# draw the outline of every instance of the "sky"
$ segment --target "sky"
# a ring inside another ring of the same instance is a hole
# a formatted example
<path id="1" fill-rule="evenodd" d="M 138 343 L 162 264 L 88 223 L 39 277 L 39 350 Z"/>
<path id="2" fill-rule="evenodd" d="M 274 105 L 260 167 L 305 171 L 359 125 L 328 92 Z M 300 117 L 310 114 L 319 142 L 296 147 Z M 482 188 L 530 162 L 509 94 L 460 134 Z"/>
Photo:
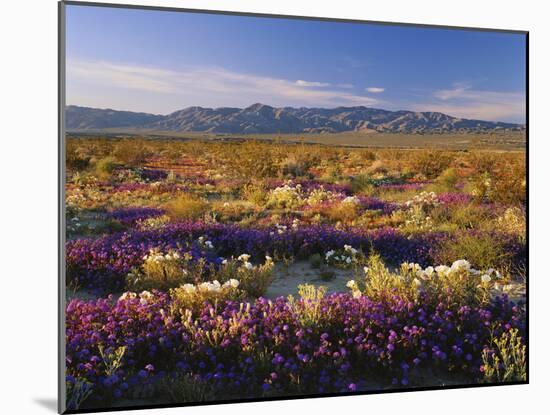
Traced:
<path id="1" fill-rule="evenodd" d="M 463 118 L 525 123 L 525 107 L 526 51 L 524 34 L 433 28 L 205 14 L 181 12 L 68 5 L 66 14 L 67 104 L 103 108 L 165 114 L 190 106 L 243 108 L 258 102 L 274 106 L 312 107 L 365 106 L 392 110 L 437 111 Z"/>

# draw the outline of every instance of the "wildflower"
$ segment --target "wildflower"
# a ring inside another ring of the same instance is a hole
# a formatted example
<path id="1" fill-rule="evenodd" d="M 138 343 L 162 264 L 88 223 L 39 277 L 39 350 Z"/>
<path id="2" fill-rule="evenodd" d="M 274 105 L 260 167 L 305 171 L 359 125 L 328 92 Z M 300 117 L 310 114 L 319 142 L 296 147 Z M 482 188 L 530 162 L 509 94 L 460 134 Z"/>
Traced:
<path id="1" fill-rule="evenodd" d="M 251 255 L 247 254 L 241 254 L 238 258 L 238 260 L 245 262 L 246 262 L 250 259 Z"/>
<path id="2" fill-rule="evenodd" d="M 236 288 L 239 286 L 239 281 L 235 279 L 230 279 L 228 282 L 231 287 Z"/>
<path id="3" fill-rule="evenodd" d="M 346 287 L 351 288 L 349 289 L 354 289 L 357 285 L 355 281 L 356 280 L 350 280 L 346 283 Z"/>
<path id="4" fill-rule="evenodd" d="M 491 277 L 489 275 L 485 274 L 481 276 L 481 280 L 483 283 L 487 283 L 491 281 Z"/>
<path id="5" fill-rule="evenodd" d="M 461 259 L 454 262 L 453 263 L 451 267 L 451 271 L 459 271 L 464 270 L 469 271 L 471 266 L 469 262 L 464 259 Z"/>
<path id="6" fill-rule="evenodd" d="M 253 265 L 249 262 L 245 262 L 243 265 L 247 270 L 251 270 L 253 269 Z"/>
<path id="7" fill-rule="evenodd" d="M 363 266 L 363 272 L 364 270 L 365 275 L 367 275 L 369 271 L 369 267 L 365 266 L 364 268 Z"/>

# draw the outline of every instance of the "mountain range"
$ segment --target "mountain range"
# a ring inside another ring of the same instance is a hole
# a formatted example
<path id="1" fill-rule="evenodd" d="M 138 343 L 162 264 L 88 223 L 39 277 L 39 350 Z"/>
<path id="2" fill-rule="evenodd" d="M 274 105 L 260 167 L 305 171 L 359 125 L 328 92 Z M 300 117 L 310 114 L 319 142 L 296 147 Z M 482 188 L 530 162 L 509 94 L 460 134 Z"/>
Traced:
<path id="1" fill-rule="evenodd" d="M 198 132 L 240 134 L 312 133 L 367 132 L 392 133 L 431 133 L 462 132 L 467 133 L 501 131 L 521 131 L 525 129 L 524 125 L 518 124 L 467 119 L 459 118 L 437 112 L 392 111 L 361 106 L 329 108 L 302 108 L 285 107 L 277 108 L 258 103 L 245 108 L 222 107 L 214 109 L 195 106 L 186 108 L 167 115 L 156 115 L 147 113 L 90 108 L 70 105 L 66 107 L 66 130 L 72 131 L 96 130 L 114 128 L 123 128 L 181 132 Z"/>

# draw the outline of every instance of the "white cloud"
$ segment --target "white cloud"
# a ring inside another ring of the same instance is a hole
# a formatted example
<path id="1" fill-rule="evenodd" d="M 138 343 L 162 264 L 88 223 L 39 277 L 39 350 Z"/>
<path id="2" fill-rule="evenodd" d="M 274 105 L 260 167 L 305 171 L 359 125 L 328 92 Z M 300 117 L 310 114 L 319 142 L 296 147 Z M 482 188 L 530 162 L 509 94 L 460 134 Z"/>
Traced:
<path id="1" fill-rule="evenodd" d="M 413 109 L 420 111 L 437 111 L 461 118 L 476 119 L 492 121 L 504 121 L 521 123 L 525 122 L 525 94 L 522 92 L 510 92 L 479 90 L 473 89 L 470 85 L 463 83 L 456 83 L 452 88 L 438 90 L 433 93 L 434 100 L 423 104 L 415 105 Z"/>
<path id="2" fill-rule="evenodd" d="M 385 88 L 379 87 L 370 87 L 366 88 L 366 91 L 372 93 L 381 93 L 385 91 Z"/>
<path id="3" fill-rule="evenodd" d="M 228 106 L 244 107 L 256 102 L 277 106 L 311 106 L 328 107 L 356 105 L 376 105 L 379 101 L 369 96 L 359 95 L 339 89 L 344 87 L 329 88 L 329 84 L 307 81 L 294 81 L 232 71 L 218 67 L 188 67 L 176 70 L 149 66 L 99 61 L 69 60 L 67 64 L 67 103 L 72 104 L 161 113 L 167 113 L 188 106 L 196 105 L 213 107 Z"/>
<path id="4" fill-rule="evenodd" d="M 327 87 L 331 85 L 330 83 L 316 82 L 312 81 L 298 80 L 295 83 L 296 85 L 304 87 Z"/>

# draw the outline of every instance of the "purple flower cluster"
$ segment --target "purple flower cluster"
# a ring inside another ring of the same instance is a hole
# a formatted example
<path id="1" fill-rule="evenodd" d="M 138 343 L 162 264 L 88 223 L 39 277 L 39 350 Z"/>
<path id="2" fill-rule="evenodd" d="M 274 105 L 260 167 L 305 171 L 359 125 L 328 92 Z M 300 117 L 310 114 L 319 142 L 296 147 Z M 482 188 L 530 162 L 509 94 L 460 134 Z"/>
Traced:
<path id="1" fill-rule="evenodd" d="M 165 212 L 161 209 L 148 207 L 124 207 L 126 208 L 121 208 L 108 212 L 108 218 L 116 220 L 126 225 L 133 225 L 138 221 L 154 217 L 160 216 Z"/>
<path id="2" fill-rule="evenodd" d="M 416 262 L 424 266 L 432 264 L 442 243 L 450 238 L 460 238 L 462 233 L 449 234 L 440 232 L 431 232 L 408 235 L 392 228 L 384 228 L 373 230 L 361 228 L 339 229 L 326 225 L 310 225 L 288 230 L 280 234 L 271 228 L 246 228 L 235 225 L 198 222 L 178 222 L 169 224 L 163 228 L 150 230 L 134 230 L 110 235 L 96 239 L 82 239 L 69 241 L 66 246 L 67 280 L 77 279 L 80 284 L 92 288 L 121 287 L 124 277 L 132 268 L 141 264 L 143 256 L 152 248 L 158 248 L 164 251 L 171 249 L 186 252 L 196 246 L 195 241 L 201 236 L 206 236 L 216 248 L 217 255 L 224 257 L 237 256 L 243 253 L 251 254 L 254 259 L 260 261 L 268 254 L 277 258 L 291 255 L 298 258 L 306 258 L 315 253 L 323 254 L 332 249 L 339 249 L 348 244 L 367 253 L 372 249 L 378 253 L 389 263 L 398 264 L 404 261 Z M 513 261 L 525 261 L 525 245 L 511 235 L 494 233 L 493 237 L 502 242 Z"/>
<path id="3" fill-rule="evenodd" d="M 465 193 L 457 192 L 451 192 L 447 193 L 443 193 L 438 195 L 439 202 L 445 205 L 456 205 L 467 204 L 471 202 L 473 198 L 471 195 Z"/>
<path id="4" fill-rule="evenodd" d="M 405 386 L 433 371 L 452 372 L 475 382 L 480 377 L 481 351 L 488 345 L 492 329 L 494 335 L 517 327 L 522 335 L 525 329 L 522 311 L 505 298 L 499 298 L 486 308 L 457 305 L 451 294 L 427 295 L 414 304 L 394 294 L 381 303 L 365 297 L 355 298 L 347 294 L 333 294 L 321 300 L 322 317 L 314 325 L 301 318 L 309 304 L 302 299 L 292 306 L 282 296 L 273 302 L 260 298 L 248 307 L 235 302 L 220 304 L 215 308 L 208 303 L 190 320 L 169 314 L 171 299 L 164 293 L 154 292 L 154 298 L 144 301 L 139 298 L 115 301 L 111 298 L 92 301 L 72 300 L 67 306 L 66 341 L 68 382 L 76 378 L 85 379 L 94 385 L 93 394 L 87 403 L 92 406 L 113 398 L 143 397 L 148 387 L 178 374 L 190 374 L 208 383 L 215 391 L 216 399 L 233 396 L 248 397 L 268 396 L 272 394 L 313 393 L 382 389 L 394 385 Z M 107 375 L 105 363 L 100 356 L 99 345 L 107 354 L 125 346 L 122 363 L 116 373 Z M 422 386 L 437 385 L 438 381 L 434 378 Z M 157 388 L 155 398 L 162 399 L 162 389 Z"/>
<path id="5" fill-rule="evenodd" d="M 378 186 L 379 189 L 384 190 L 388 190 L 402 192 L 408 191 L 419 190 L 426 186 L 427 182 L 414 182 L 416 183 L 411 183 L 393 184 L 395 183 L 387 184 L 382 184 Z"/>
<path id="6" fill-rule="evenodd" d="M 386 201 L 373 197 L 358 196 L 361 205 L 364 209 L 371 210 L 381 210 L 385 214 L 390 214 L 394 211 L 400 207 L 395 203 Z"/>
<path id="7" fill-rule="evenodd" d="M 166 171 L 165 170 L 155 169 L 148 169 L 140 168 L 136 170 L 142 180 L 151 181 L 159 181 L 165 179 L 168 175 Z"/>

